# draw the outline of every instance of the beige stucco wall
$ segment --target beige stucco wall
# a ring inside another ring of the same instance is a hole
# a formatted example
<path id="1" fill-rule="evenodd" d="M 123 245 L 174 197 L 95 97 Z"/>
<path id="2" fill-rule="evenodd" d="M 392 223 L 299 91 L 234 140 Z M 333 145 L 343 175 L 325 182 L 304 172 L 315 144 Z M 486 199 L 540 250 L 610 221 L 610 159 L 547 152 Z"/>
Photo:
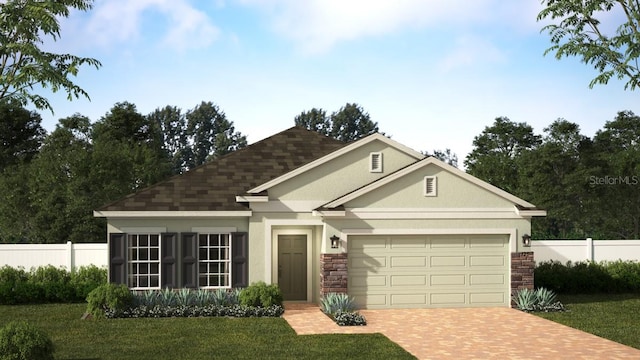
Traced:
<path id="1" fill-rule="evenodd" d="M 329 201 L 386 175 L 416 161 L 417 159 L 395 148 L 390 147 L 384 142 L 376 140 L 350 152 L 284 182 L 268 190 L 270 199 L 277 199 L 281 201 L 300 200 L 322 200 Z M 382 152 L 383 173 L 373 173 L 369 171 L 369 157 L 371 152 Z"/>
<path id="2" fill-rule="evenodd" d="M 504 208 L 513 209 L 513 203 L 439 167 L 434 164 L 430 164 L 362 196 L 355 199 L 344 205 L 348 208 L 470 208 Z M 424 196 L 424 176 L 436 176 L 437 196 Z"/>

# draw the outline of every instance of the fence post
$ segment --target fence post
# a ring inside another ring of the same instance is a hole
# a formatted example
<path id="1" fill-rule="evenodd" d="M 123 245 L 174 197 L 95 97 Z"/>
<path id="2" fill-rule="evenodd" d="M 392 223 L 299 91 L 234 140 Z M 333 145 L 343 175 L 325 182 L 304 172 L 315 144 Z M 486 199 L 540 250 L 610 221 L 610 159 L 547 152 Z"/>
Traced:
<path id="1" fill-rule="evenodd" d="M 588 238 L 586 239 L 587 253 L 587 259 L 592 262 L 594 261 L 594 253 L 593 240 L 592 238 Z"/>
<path id="2" fill-rule="evenodd" d="M 72 270 L 73 266 L 73 256 L 74 256 L 73 252 L 74 252 L 73 244 L 71 241 L 67 241 L 67 270 L 70 271 Z"/>

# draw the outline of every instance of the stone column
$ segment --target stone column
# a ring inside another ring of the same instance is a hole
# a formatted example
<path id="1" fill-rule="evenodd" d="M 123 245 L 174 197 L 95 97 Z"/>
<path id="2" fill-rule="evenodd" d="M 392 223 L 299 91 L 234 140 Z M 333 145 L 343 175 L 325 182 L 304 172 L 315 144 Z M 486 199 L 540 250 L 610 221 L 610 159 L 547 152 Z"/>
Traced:
<path id="1" fill-rule="evenodd" d="M 347 281 L 348 277 L 348 269 L 347 265 L 348 257 L 348 253 L 338 253 L 336 254 L 321 254 L 320 265 L 320 295 L 321 297 L 330 292 L 341 293 L 347 293 L 348 287 Z"/>

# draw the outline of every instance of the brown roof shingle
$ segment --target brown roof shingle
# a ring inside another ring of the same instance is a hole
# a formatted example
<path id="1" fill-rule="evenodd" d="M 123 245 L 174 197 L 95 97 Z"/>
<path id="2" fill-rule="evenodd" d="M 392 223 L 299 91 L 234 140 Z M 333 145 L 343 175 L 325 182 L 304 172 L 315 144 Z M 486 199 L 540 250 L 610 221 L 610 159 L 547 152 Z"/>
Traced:
<path id="1" fill-rule="evenodd" d="M 293 127 L 272 136 L 195 168 L 181 175 L 175 176 L 101 207 L 99 211 L 229 211 L 246 210 L 245 206 L 236 202 L 235 196 L 245 194 L 248 190 L 280 176 L 343 147 L 345 143 L 301 127 Z"/>

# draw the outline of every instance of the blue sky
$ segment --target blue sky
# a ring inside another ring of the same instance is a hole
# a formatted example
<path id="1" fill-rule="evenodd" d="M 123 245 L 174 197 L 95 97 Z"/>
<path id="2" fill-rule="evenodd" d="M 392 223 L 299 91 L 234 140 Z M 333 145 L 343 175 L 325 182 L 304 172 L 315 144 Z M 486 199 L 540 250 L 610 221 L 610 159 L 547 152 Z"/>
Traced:
<path id="1" fill-rule="evenodd" d="M 575 59 L 556 60 L 552 55 L 542 56 L 549 44 L 548 36 L 539 32 L 544 23 L 536 22 L 536 16 L 541 9 L 539 0 L 206 0 L 97 0 L 88 13 L 74 12 L 62 22 L 62 37 L 58 42 L 46 44 L 49 50 L 96 58 L 103 63 L 102 69 L 83 67 L 75 81 L 91 95 L 91 101 L 82 98 L 69 103 L 64 93 L 46 94 L 56 112 L 40 111 L 46 130 L 53 130 L 58 119 L 78 113 L 98 121 L 116 102 L 127 101 L 135 104 L 143 115 L 170 104 L 186 111 L 203 101 L 212 101 L 222 109 L 238 130 L 247 136 L 250 143 L 293 126 L 296 114 L 314 107 L 335 111 L 348 102 L 362 106 L 385 134 L 418 151 L 451 148 L 461 161 L 472 148 L 473 138 L 500 116 L 532 125 L 538 134 L 558 117 L 580 124 L 583 134 L 591 136 L 622 109 L 640 112 L 636 105 L 639 94 L 623 90 L 624 82 L 616 80 L 589 90 L 588 84 L 597 72 Z"/>

